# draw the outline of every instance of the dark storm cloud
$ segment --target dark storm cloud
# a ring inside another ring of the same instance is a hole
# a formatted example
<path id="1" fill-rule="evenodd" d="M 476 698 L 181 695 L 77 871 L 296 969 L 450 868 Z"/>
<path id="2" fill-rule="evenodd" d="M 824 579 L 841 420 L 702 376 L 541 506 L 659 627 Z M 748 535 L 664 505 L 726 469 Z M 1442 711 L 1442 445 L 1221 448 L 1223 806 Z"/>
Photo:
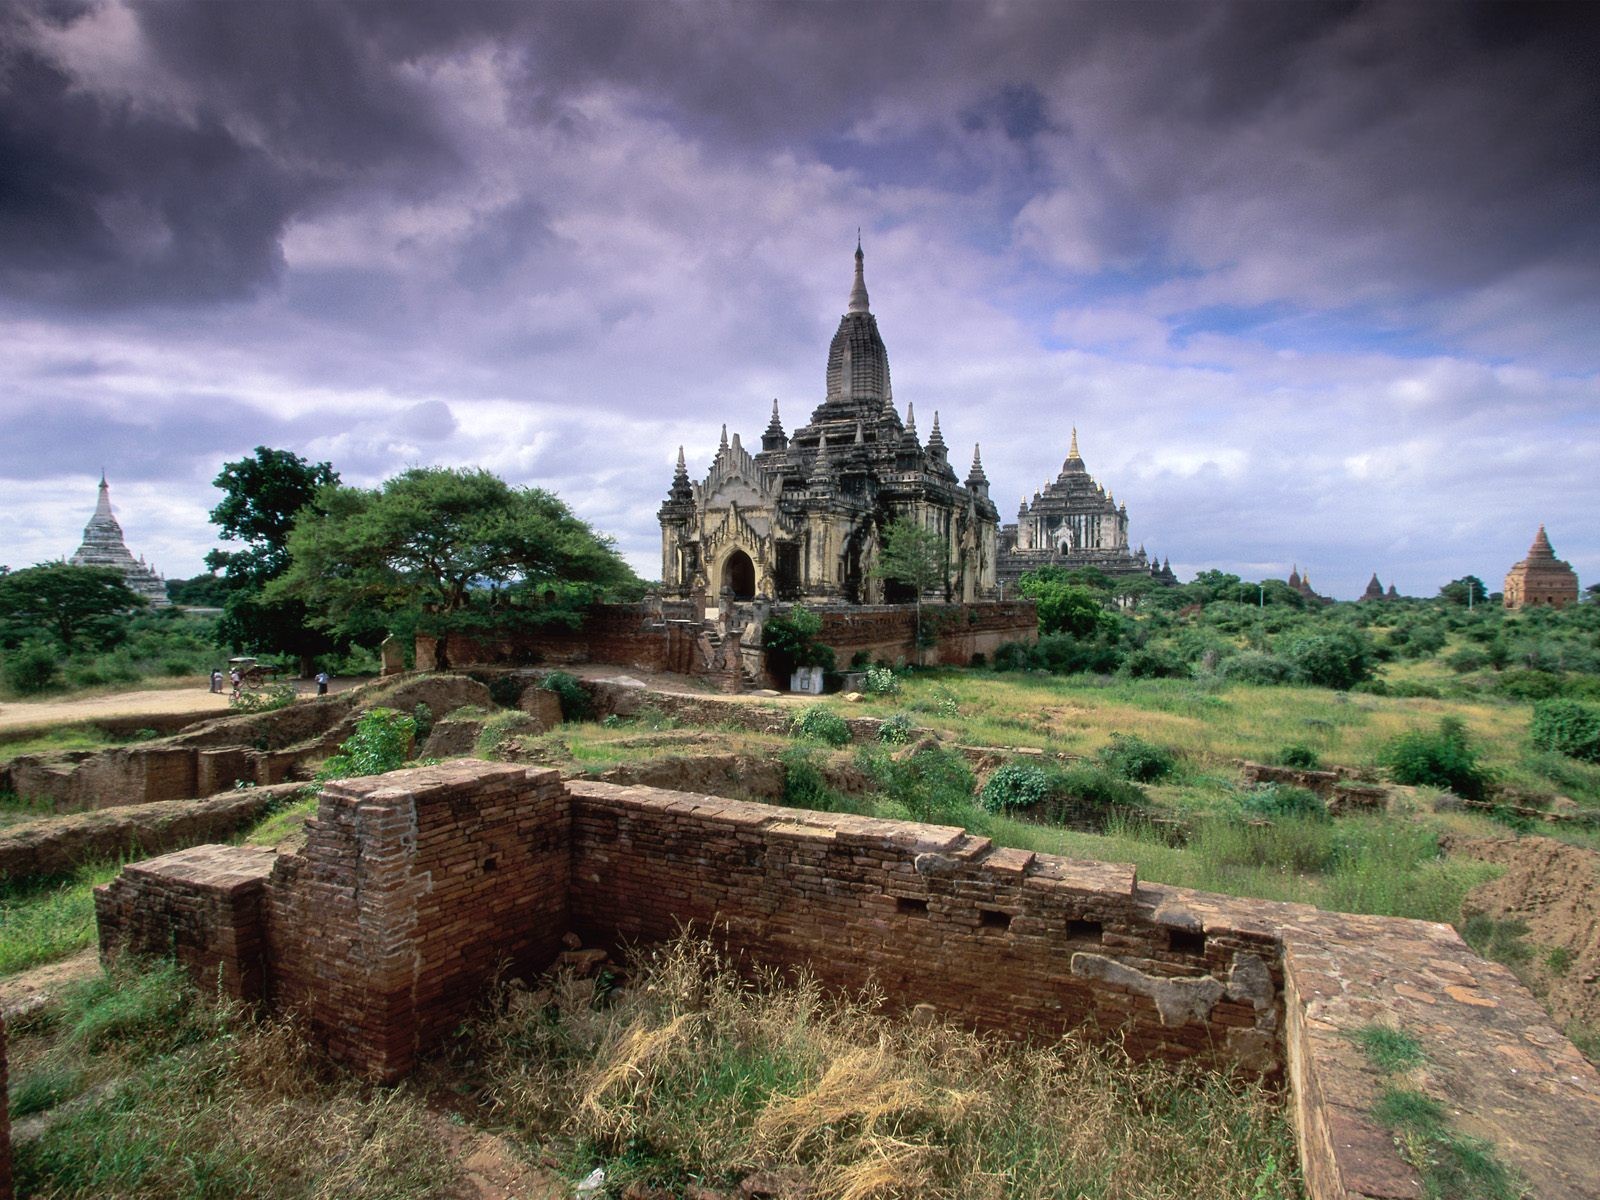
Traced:
<path id="1" fill-rule="evenodd" d="M 179 395 L 158 410 L 138 401 L 98 404 L 72 400 L 39 400 L 7 409 L 7 435 L 0 439 L 0 479 L 41 480 L 107 468 L 123 480 L 165 481 L 173 479 L 175 471 L 187 472 L 191 460 L 218 461 L 252 439 L 275 445 L 291 435 L 296 428 L 239 402 L 222 398 Z"/>
<path id="2" fill-rule="evenodd" d="M 243 297 L 276 279 L 283 265 L 280 240 L 291 217 L 362 186 L 402 193 L 423 188 L 451 161 L 447 146 L 397 64 L 374 59 L 349 13 L 297 5 L 155 4 L 136 10 L 153 82 L 126 93 L 77 78 L 48 52 L 45 35 L 93 18 L 92 6 L 19 6 L 0 19 L 0 261 L 0 285 L 8 295 L 92 308 L 150 302 L 192 304 Z"/>

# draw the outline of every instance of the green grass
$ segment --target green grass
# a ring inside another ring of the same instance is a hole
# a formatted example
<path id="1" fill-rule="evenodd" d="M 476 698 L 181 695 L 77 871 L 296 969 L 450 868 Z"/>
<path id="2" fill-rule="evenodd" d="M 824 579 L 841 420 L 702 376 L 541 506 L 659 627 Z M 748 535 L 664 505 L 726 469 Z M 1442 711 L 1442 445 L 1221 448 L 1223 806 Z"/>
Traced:
<path id="1" fill-rule="evenodd" d="M 67 725 L 18 740 L 0 742 L 0 762 L 7 762 L 20 756 L 52 753 L 65 751 L 102 749 L 110 746 L 122 744 L 131 739 L 113 737 L 90 725 Z"/>
<path id="2" fill-rule="evenodd" d="M 96 935 L 92 888 L 113 878 L 121 870 L 120 864 L 93 864 L 82 867 L 67 880 L 0 885 L 0 977 L 70 955 L 93 944 Z"/>
<path id="3" fill-rule="evenodd" d="M 1452 1128 L 1443 1105 L 1421 1091 L 1390 1086 L 1380 1097 L 1373 1114 L 1380 1122 L 1396 1132 L 1402 1155 L 1416 1168 L 1423 1181 L 1424 1195 L 1429 1200 L 1519 1200 L 1527 1194 L 1515 1177 L 1498 1159 L 1489 1143 L 1462 1134 Z"/>
<path id="4" fill-rule="evenodd" d="M 1386 1074 L 1401 1073 L 1421 1066 L 1425 1059 L 1420 1042 L 1413 1036 L 1401 1030 L 1384 1025 L 1370 1024 L 1353 1031 L 1350 1036 L 1360 1045 L 1375 1068 Z"/>
<path id="5" fill-rule="evenodd" d="M 315 789 L 306 789 L 311 793 L 271 813 L 244 834 L 241 841 L 248 845 L 276 846 L 302 832 L 305 821 L 315 815 L 319 801 Z"/>
<path id="6" fill-rule="evenodd" d="M 1066 830 L 996 816 L 985 831 L 999 844 L 1083 859 L 1133 863 L 1141 880 L 1259 899 L 1308 903 L 1333 910 L 1449 922 L 1459 919 L 1461 900 L 1471 888 L 1500 874 L 1503 868 L 1471 860 L 1446 858 L 1439 853 L 1436 834 L 1427 828 L 1381 817 L 1352 817 L 1333 822 L 1288 817 L 1260 827 L 1222 818 L 1202 819 L 1187 847 L 1168 846 L 1154 832 L 1135 823 L 1115 825 L 1103 836 Z"/>
<path id="7" fill-rule="evenodd" d="M 372 1089 L 336 1072 L 285 1023 L 253 1023 L 237 1011 L 199 997 L 177 966 L 159 964 L 127 967 L 66 989 L 59 1009 L 21 1021 L 12 1032 L 13 1096 L 21 1099 L 18 1114 L 57 1111 L 39 1136 L 16 1143 L 14 1163 L 19 1194 L 58 1197 L 287 1197 L 337 1196 L 368 1200 L 452 1194 L 457 1170 L 423 1119 L 423 1102 L 407 1089 Z"/>

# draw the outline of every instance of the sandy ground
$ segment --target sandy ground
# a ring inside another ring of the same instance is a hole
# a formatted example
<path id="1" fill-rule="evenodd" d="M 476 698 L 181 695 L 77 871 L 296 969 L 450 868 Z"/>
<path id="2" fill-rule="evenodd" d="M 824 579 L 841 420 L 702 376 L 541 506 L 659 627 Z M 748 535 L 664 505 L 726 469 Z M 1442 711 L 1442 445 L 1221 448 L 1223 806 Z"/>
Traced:
<path id="1" fill-rule="evenodd" d="M 177 680 L 179 686 L 92 694 L 68 698 L 8 702 L 0 706 L 0 730 L 42 727 L 89 722 L 99 718 L 161 714 L 192 714 L 196 720 L 223 715 L 229 711 L 228 695 L 211 693 L 206 679 Z M 368 681 L 371 677 L 334 678 L 330 691 L 342 691 Z M 295 680 L 297 692 L 302 697 L 315 695 L 315 682 Z"/>

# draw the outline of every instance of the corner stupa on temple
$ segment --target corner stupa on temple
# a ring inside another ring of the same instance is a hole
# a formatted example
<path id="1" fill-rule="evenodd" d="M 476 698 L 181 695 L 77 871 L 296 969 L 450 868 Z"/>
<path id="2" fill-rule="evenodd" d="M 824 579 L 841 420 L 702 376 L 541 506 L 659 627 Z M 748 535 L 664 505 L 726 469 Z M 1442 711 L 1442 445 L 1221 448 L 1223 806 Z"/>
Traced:
<path id="1" fill-rule="evenodd" d="M 152 607 L 163 607 L 170 604 L 163 579 L 140 557 L 136 560 L 125 544 L 123 532 L 114 516 L 109 498 L 109 486 L 103 472 L 95 510 L 84 530 L 82 543 L 68 561 L 70 565 L 110 568 L 122 572 L 126 586 L 146 599 Z"/>

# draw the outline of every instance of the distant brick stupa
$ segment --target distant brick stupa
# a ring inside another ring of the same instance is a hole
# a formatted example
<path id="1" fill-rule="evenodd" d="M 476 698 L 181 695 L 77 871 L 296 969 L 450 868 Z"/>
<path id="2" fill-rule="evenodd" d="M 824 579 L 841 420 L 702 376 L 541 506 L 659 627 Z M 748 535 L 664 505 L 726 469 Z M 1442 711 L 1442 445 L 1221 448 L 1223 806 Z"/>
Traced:
<path id="1" fill-rule="evenodd" d="M 126 586 L 146 598 L 152 607 L 164 607 L 170 603 L 163 580 L 141 557 L 136 560 L 125 545 L 123 532 L 112 511 L 107 480 L 102 472 L 97 503 L 94 512 L 85 528 L 81 545 L 68 561 L 72 565 L 110 568 L 122 572 Z"/>
<path id="2" fill-rule="evenodd" d="M 1536 606 L 1560 608 L 1579 601 L 1578 577 L 1568 563 L 1557 559 L 1543 525 L 1541 523 L 1526 558 L 1515 564 L 1506 576 L 1503 594 L 1504 606 L 1508 609 Z"/>

